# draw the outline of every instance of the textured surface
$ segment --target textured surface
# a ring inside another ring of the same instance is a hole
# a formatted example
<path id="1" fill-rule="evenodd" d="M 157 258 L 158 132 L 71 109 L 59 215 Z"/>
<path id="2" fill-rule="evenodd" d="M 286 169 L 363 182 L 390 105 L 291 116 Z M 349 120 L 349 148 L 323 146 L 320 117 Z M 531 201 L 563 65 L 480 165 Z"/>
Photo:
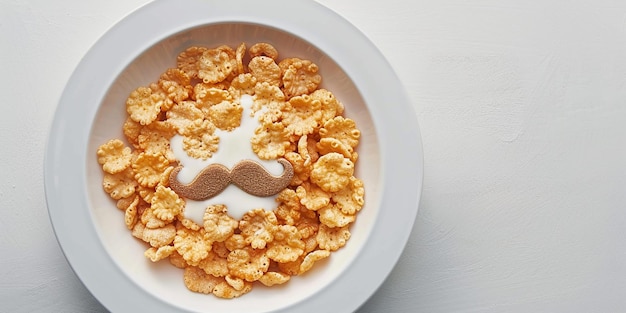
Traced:
<path id="1" fill-rule="evenodd" d="M 399 1 L 322 0 L 364 32 L 388 58 L 409 91 L 417 110 L 425 149 L 425 175 L 423 196 L 414 231 L 401 259 L 385 284 L 358 312 L 624 312 L 626 307 L 626 184 L 626 1 L 609 1 Z M 43 155 L 47 132 L 64 85 L 86 50 L 114 23 L 147 1 L 143 0 L 101 2 L 0 0 L 0 85 L 5 86 L 0 121 L 0 164 L 4 178 L 0 183 L 0 312 L 106 312 L 75 277 L 56 242 L 46 211 L 42 174 Z"/>

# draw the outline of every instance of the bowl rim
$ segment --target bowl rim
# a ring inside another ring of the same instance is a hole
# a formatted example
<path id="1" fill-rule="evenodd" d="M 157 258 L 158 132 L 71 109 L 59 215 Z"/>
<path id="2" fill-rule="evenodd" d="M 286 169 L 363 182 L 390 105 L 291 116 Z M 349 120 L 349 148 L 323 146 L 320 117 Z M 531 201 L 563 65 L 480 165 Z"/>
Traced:
<path id="1" fill-rule="evenodd" d="M 50 130 L 44 158 L 44 186 L 49 217 L 58 241 L 71 267 L 91 293 L 110 311 L 135 309 L 173 312 L 182 310 L 164 301 L 156 301 L 154 296 L 130 283 L 124 284 L 128 279 L 114 264 L 90 223 L 77 223 L 76 220 L 91 219 L 88 210 L 76 210 L 88 205 L 85 191 L 76 196 L 75 191 L 85 189 L 85 166 L 76 166 L 76 160 L 85 161 L 91 126 L 100 105 L 86 105 L 80 101 L 87 93 L 102 100 L 118 75 L 141 53 L 161 40 L 187 29 L 213 23 L 253 23 L 285 31 L 295 35 L 313 44 L 339 64 L 360 92 L 372 117 L 376 133 L 380 139 L 381 177 L 381 210 L 368 238 L 368 246 L 359 251 L 359 258 L 366 262 L 353 262 L 332 285 L 298 303 L 298 312 L 314 312 L 332 303 L 334 312 L 352 312 L 362 305 L 382 284 L 399 259 L 413 228 L 421 196 L 423 175 L 423 152 L 417 116 L 402 83 L 382 54 L 364 34 L 342 17 L 326 7 L 314 1 L 268 1 L 261 3 L 251 0 L 216 1 L 208 0 L 163 0 L 149 3 L 139 8 L 117 23 L 96 42 L 79 63 L 69 80 L 60 99 Z M 176 17 L 178 12 L 186 18 L 153 19 L 166 13 Z M 319 28 L 310 28 L 323 17 L 324 21 Z M 303 15 L 288 15 L 283 12 L 308 12 Z M 272 312 L 287 312 L 294 308 L 287 307 Z M 119 282 L 115 288 L 101 282 Z M 382 91 L 380 81 L 386 82 Z M 376 73 L 375 80 L 369 73 Z M 400 147 L 400 153 L 392 153 Z"/>

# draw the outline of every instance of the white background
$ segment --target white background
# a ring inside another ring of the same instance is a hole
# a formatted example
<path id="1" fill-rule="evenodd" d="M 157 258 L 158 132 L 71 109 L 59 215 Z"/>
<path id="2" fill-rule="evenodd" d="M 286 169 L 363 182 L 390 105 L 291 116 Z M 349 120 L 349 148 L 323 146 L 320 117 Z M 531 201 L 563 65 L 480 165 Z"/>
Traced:
<path id="1" fill-rule="evenodd" d="M 626 312 L 626 1 L 511 1 L 483 0 L 403 1 L 321 0 L 362 30 L 381 50 L 400 76 L 415 106 L 423 138 L 425 169 L 423 196 L 413 232 L 401 260 L 387 281 L 359 312 Z M 0 172 L 4 178 L 0 181 L 0 312 L 106 312 L 72 272 L 56 241 L 47 215 L 42 178 L 45 141 L 57 103 L 69 76 L 87 50 L 107 29 L 148 0 L 120 0 L 98 1 L 0 0 Z"/>

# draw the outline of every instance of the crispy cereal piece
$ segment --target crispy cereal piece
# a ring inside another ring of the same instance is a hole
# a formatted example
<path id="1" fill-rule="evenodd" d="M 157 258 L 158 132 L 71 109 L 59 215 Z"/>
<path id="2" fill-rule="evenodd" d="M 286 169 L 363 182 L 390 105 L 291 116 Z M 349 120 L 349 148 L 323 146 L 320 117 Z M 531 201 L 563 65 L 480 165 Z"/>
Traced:
<path id="1" fill-rule="evenodd" d="M 292 134 L 300 136 L 312 133 L 319 123 L 321 119 L 321 114 L 320 109 L 321 105 L 320 101 L 312 98 L 307 95 L 302 96 L 298 96 L 291 98 L 288 102 L 290 110 L 283 114 L 283 122 L 286 126 L 286 129 Z"/>
<path id="2" fill-rule="evenodd" d="M 161 179 L 161 175 L 169 165 L 169 161 L 161 154 L 157 153 L 149 153 L 141 152 L 132 164 L 132 168 L 135 173 L 134 177 L 141 186 L 148 187 L 154 187 Z"/>
<path id="3" fill-rule="evenodd" d="M 266 254 L 264 249 L 253 249 L 249 246 L 244 248 L 235 250 L 230 252 L 227 258 L 228 262 L 228 267 L 230 274 L 243 279 L 249 282 L 255 281 L 262 277 L 268 269 L 270 264 L 270 260 Z"/>
<path id="4" fill-rule="evenodd" d="M 272 58 L 264 56 L 257 56 L 252 58 L 248 64 L 248 68 L 250 73 L 256 78 L 258 82 L 265 82 L 271 85 L 276 86 L 280 86 L 281 82 L 281 70 L 274 60 Z"/>
<path id="5" fill-rule="evenodd" d="M 242 290 L 244 287 L 244 280 L 238 277 L 235 277 L 231 275 L 227 275 L 223 278 L 225 278 L 225 280 L 228 284 L 229 285 L 236 290 Z"/>
<path id="6" fill-rule="evenodd" d="M 213 290 L 213 294 L 219 298 L 230 299 L 234 298 L 239 297 L 251 291 L 252 287 L 252 283 L 243 281 L 241 286 L 239 290 L 231 286 L 228 282 L 224 281 L 216 285 Z"/>
<path id="7" fill-rule="evenodd" d="M 168 224 L 164 226 L 159 228 L 150 228 L 146 227 L 143 232 L 141 239 L 148 243 L 153 247 L 157 248 L 159 247 L 166 246 L 172 243 L 176 234 L 176 227 L 172 224 Z"/>
<path id="8" fill-rule="evenodd" d="M 264 285 L 270 287 L 276 285 L 284 284 L 290 280 L 291 276 L 281 272 L 266 272 L 258 281 L 262 283 Z"/>
<path id="9" fill-rule="evenodd" d="M 346 187 L 350 180 L 354 172 L 354 163 L 339 153 L 331 152 L 331 153 L 321 156 L 313 165 L 310 178 L 312 182 L 318 185 L 323 190 L 329 192 L 336 192 Z"/>
<path id="10" fill-rule="evenodd" d="M 235 229 L 238 227 L 239 222 L 228 215 L 226 206 L 220 204 L 218 205 L 212 205 L 207 208 L 204 214 L 203 221 L 203 225 L 207 236 L 214 242 L 223 242 L 234 234 Z"/>
<path id="11" fill-rule="evenodd" d="M 322 111 L 321 125 L 323 125 L 329 120 L 333 118 L 342 114 L 344 110 L 344 106 L 331 92 L 325 89 L 317 89 L 310 94 L 311 97 L 315 99 L 320 100 L 321 104 L 321 113 Z"/>
<path id="12" fill-rule="evenodd" d="M 202 55 L 207 49 L 206 47 L 196 46 L 191 46 L 177 56 L 177 68 L 183 71 L 191 78 L 198 78 L 198 69 L 197 65 L 198 61 Z"/>
<path id="13" fill-rule="evenodd" d="M 320 154 L 317 148 L 317 143 L 319 142 L 319 138 L 316 138 L 315 134 L 311 135 L 306 135 L 301 137 L 298 142 L 297 149 L 298 153 L 306 160 L 310 160 L 311 163 L 316 163 L 319 158 Z"/>
<path id="14" fill-rule="evenodd" d="M 191 291 L 206 294 L 212 294 L 215 287 L 219 284 L 224 282 L 224 279 L 205 273 L 205 271 L 195 266 L 187 266 L 184 271 L 183 278 L 186 287 Z"/>
<path id="15" fill-rule="evenodd" d="M 272 211 L 267 211 L 263 209 L 255 209 L 245 213 L 239 223 L 239 228 L 241 231 L 241 235 L 243 235 L 246 243 L 251 245 L 252 248 L 257 249 L 265 248 L 266 244 L 273 240 L 277 225 L 277 219 L 275 215 Z"/>
<path id="16" fill-rule="evenodd" d="M 190 230 L 197 231 L 202 227 L 192 220 L 184 217 L 184 214 L 181 212 L 178 217 L 178 223 L 177 228 L 184 227 Z"/>
<path id="17" fill-rule="evenodd" d="M 300 257 L 294 261 L 281 263 L 277 263 L 279 270 L 286 275 L 291 276 L 296 276 L 300 274 L 300 267 L 304 258 L 304 256 Z"/>
<path id="18" fill-rule="evenodd" d="M 313 267 L 314 263 L 318 261 L 326 258 L 330 256 L 330 251 L 326 250 L 318 250 L 308 253 L 302 262 L 299 269 L 299 273 L 300 275 L 308 271 Z"/>
<path id="19" fill-rule="evenodd" d="M 148 228 L 159 228 L 164 227 L 169 223 L 156 217 L 152 208 L 151 207 L 147 207 L 143 212 L 140 219 L 141 223 L 142 224 L 146 226 Z"/>
<path id="20" fill-rule="evenodd" d="M 225 242 L 214 242 L 212 247 L 212 251 L 217 255 L 222 258 L 226 258 L 230 252 L 231 251 L 227 249 Z"/>
<path id="21" fill-rule="evenodd" d="M 151 207 L 155 216 L 163 221 L 170 222 L 174 220 L 176 216 L 182 212 L 184 208 L 185 204 L 184 200 L 179 197 L 171 188 L 160 185 L 156 189 L 154 195 L 151 200 Z"/>
<path id="22" fill-rule="evenodd" d="M 175 104 L 171 109 L 167 111 L 166 115 L 168 123 L 174 127 L 179 134 L 182 134 L 185 129 L 192 124 L 197 120 L 201 120 L 205 117 L 202 111 L 196 107 L 196 102 L 192 101 L 182 101 L 182 102 Z"/>
<path id="23" fill-rule="evenodd" d="M 139 198 L 140 197 L 136 196 L 131 198 L 134 200 L 129 204 L 128 205 L 125 210 L 125 224 L 129 230 L 132 230 L 134 226 L 138 219 L 138 212 Z"/>
<path id="24" fill-rule="evenodd" d="M 346 226 L 355 221 L 356 216 L 352 214 L 346 214 L 342 212 L 340 208 L 333 204 L 330 204 L 318 210 L 320 222 L 329 227 L 336 228 L 336 227 L 340 228 Z"/>
<path id="25" fill-rule="evenodd" d="M 232 251 L 240 249 L 242 249 L 248 245 L 243 235 L 239 234 L 235 234 L 225 240 L 224 243 L 227 250 Z"/>
<path id="26" fill-rule="evenodd" d="M 301 239 L 301 235 L 297 227 L 289 225 L 279 225 L 274 234 L 274 240 L 268 244 L 268 247 L 266 253 L 269 258 L 277 262 L 289 262 L 294 261 L 304 253 L 305 244 Z"/>
<path id="27" fill-rule="evenodd" d="M 311 237 L 304 239 L 305 245 L 304 253 L 307 254 L 317 249 L 318 248 L 318 244 L 316 239 L 315 236 L 311 236 Z"/>
<path id="28" fill-rule="evenodd" d="M 98 163 L 101 164 L 104 171 L 111 174 L 115 174 L 123 171 L 130 166 L 132 156 L 130 148 L 125 146 L 125 145 L 120 139 L 113 139 L 100 146 L 97 151 Z"/>
<path id="29" fill-rule="evenodd" d="M 169 258 L 170 264 L 171 264 L 176 267 L 182 269 L 184 269 L 189 266 L 182 256 L 174 249 L 170 255 L 169 254 Z"/>
<path id="30" fill-rule="evenodd" d="M 175 127 L 167 121 L 156 121 L 142 128 L 138 137 L 138 145 L 145 153 L 160 154 L 164 156 L 170 162 L 175 162 L 176 159 L 170 145 L 170 140 L 176 133 Z"/>
<path id="31" fill-rule="evenodd" d="M 243 108 L 238 101 L 234 102 L 227 102 L 225 101 L 218 104 L 211 106 L 208 110 L 208 116 L 212 123 L 218 128 L 222 130 L 231 131 L 240 126 L 243 112 Z"/>
<path id="32" fill-rule="evenodd" d="M 112 199 L 118 200 L 119 199 L 128 197 L 134 194 L 137 183 L 133 176 L 133 172 L 131 168 L 124 169 L 124 171 L 114 174 L 105 173 L 103 179 L 103 187 L 104 191 L 108 193 Z"/>
<path id="33" fill-rule="evenodd" d="M 198 68 L 198 77 L 203 80 L 204 83 L 218 83 L 223 81 L 233 73 L 237 69 L 237 64 L 235 52 L 230 47 L 222 46 L 217 48 L 204 51 L 202 55 L 198 60 L 197 66 Z"/>
<path id="34" fill-rule="evenodd" d="M 138 144 L 138 137 L 143 126 L 139 123 L 135 121 L 129 116 L 123 125 L 123 131 L 124 135 L 128 142 L 134 146 L 135 148 L 139 147 Z"/>
<path id="35" fill-rule="evenodd" d="M 274 60 L 277 60 L 278 56 L 278 52 L 271 44 L 260 42 L 262 43 L 257 43 L 250 47 L 249 52 L 251 58 L 253 58 L 259 56 L 263 56 L 268 57 Z"/>
<path id="36" fill-rule="evenodd" d="M 356 214 L 356 212 L 360 211 L 364 204 L 364 195 L 365 193 L 363 181 L 352 176 L 349 183 L 347 187 L 337 192 L 332 195 L 332 200 L 336 203 L 335 206 L 341 210 L 345 214 Z"/>
<path id="37" fill-rule="evenodd" d="M 353 148 L 354 148 L 358 145 L 360 136 L 360 130 L 358 130 L 354 121 L 348 118 L 345 118 L 341 116 L 336 117 L 327 121 L 324 125 L 319 131 L 321 138 L 327 138 L 332 137 L 342 141 L 345 144 Z"/>
<path id="38" fill-rule="evenodd" d="M 351 235 L 348 226 L 343 227 L 339 228 L 331 228 L 321 223 L 316 238 L 320 248 L 326 250 L 335 251 L 344 246 L 345 246 Z"/>
<path id="39" fill-rule="evenodd" d="M 330 202 L 330 195 L 316 185 L 308 182 L 304 182 L 299 186 L 297 187 L 296 192 L 301 204 L 305 206 L 308 210 L 316 211 L 323 207 L 327 206 Z"/>
<path id="40" fill-rule="evenodd" d="M 288 98 L 301 95 L 308 94 L 316 90 L 320 83 L 322 78 L 318 73 L 319 69 L 317 65 L 308 60 L 303 60 L 296 58 L 289 58 L 280 62 L 279 66 L 282 71 L 282 77 L 283 91 Z"/>
<path id="41" fill-rule="evenodd" d="M 320 223 L 318 216 L 316 212 L 305 209 L 301 211 L 301 216 L 295 225 L 298 229 L 303 239 L 305 240 L 309 238 L 314 237 L 317 235 Z"/>
<path id="42" fill-rule="evenodd" d="M 179 103 L 189 98 L 192 92 L 192 88 L 189 76 L 185 72 L 180 69 L 176 68 L 170 68 L 159 77 L 158 85 L 162 91 L 163 90 L 166 95 L 171 101 L 171 103 Z M 171 104 L 170 107 L 166 107 L 164 111 L 171 109 Z"/>
<path id="43" fill-rule="evenodd" d="M 198 231 L 190 230 L 184 227 L 179 227 L 176 232 L 176 236 L 174 238 L 174 246 L 176 249 L 182 256 L 189 265 L 197 266 L 200 262 L 207 257 L 212 247 L 212 243 L 205 237 L 203 228 Z"/>
<path id="44" fill-rule="evenodd" d="M 137 196 L 134 194 L 128 197 L 122 198 L 118 200 L 117 199 L 116 206 L 117 208 L 123 211 L 125 211 L 135 200 Z"/>
<path id="45" fill-rule="evenodd" d="M 245 94 L 249 95 L 253 95 L 255 91 L 255 87 L 257 83 L 257 79 L 249 73 L 242 73 L 235 77 L 231 82 L 228 92 L 233 98 L 239 98 Z"/>
<path id="46" fill-rule="evenodd" d="M 236 50 L 235 54 L 237 75 L 238 74 L 240 75 L 246 72 L 246 70 L 245 65 L 243 60 L 245 55 L 246 49 L 246 45 L 245 43 L 241 43 Z"/>
<path id="47" fill-rule="evenodd" d="M 170 256 L 174 251 L 176 251 L 174 247 L 172 246 L 167 245 L 165 246 L 161 246 L 157 248 L 153 247 L 151 247 L 144 252 L 144 256 L 151 260 L 152 262 L 156 262 L 166 258 Z"/>
<path id="48" fill-rule="evenodd" d="M 227 90 L 226 90 L 209 85 L 200 83 L 194 86 L 194 91 L 196 102 L 197 107 L 206 115 L 210 107 L 219 104 L 223 102 L 232 102 L 233 98 L 232 97 Z"/>
<path id="49" fill-rule="evenodd" d="M 227 265 L 227 261 L 226 256 L 222 257 L 218 255 L 213 251 L 209 251 L 207 257 L 203 259 L 199 262 L 198 267 L 204 270 L 208 274 L 210 274 L 216 277 L 223 277 L 229 274 Z"/>
<path id="50" fill-rule="evenodd" d="M 185 135 L 183 139 L 183 148 L 190 157 L 205 160 L 209 158 L 217 151 L 219 142 L 219 137 L 214 134 L 215 130 L 215 126 L 208 120 L 197 120 L 184 130 Z"/>
<path id="51" fill-rule="evenodd" d="M 324 155 L 329 153 L 334 152 L 342 154 L 346 158 L 351 159 L 353 154 L 353 148 L 344 143 L 340 140 L 332 137 L 328 138 L 322 138 L 316 146 L 320 154 Z"/>
<path id="52" fill-rule="evenodd" d="M 139 87 L 130 94 L 126 101 L 126 108 L 130 118 L 142 125 L 147 125 L 156 120 L 161 111 L 161 107 L 165 101 L 165 95 L 160 93 L 155 93 L 150 87 Z"/>
<path id="53" fill-rule="evenodd" d="M 283 124 L 278 122 L 276 123 L 267 123 L 258 127 L 255 131 L 255 133 L 251 139 L 252 149 L 260 158 L 265 160 L 276 159 L 283 156 L 291 144 L 289 133 Z"/>
<path id="54" fill-rule="evenodd" d="M 306 161 L 308 160 L 303 159 L 301 155 L 295 152 L 287 152 L 283 157 L 290 162 L 292 166 L 294 171 L 294 175 L 290 184 L 292 186 L 299 186 L 304 182 L 308 180 L 312 167 L 312 163 Z"/>

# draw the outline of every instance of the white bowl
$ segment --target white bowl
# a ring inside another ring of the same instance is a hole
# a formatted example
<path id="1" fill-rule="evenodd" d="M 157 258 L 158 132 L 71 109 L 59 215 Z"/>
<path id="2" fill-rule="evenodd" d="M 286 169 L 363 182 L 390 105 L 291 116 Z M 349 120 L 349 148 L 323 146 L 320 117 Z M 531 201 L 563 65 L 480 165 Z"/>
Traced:
<path id="1" fill-rule="evenodd" d="M 235 1 L 181 0 L 155 2 L 141 8 L 117 24 L 98 41 L 81 62 L 68 83 L 59 104 L 48 142 L 45 164 L 45 186 L 50 216 L 58 240 L 73 269 L 96 298 L 111 311 L 252 312 L 350 312 L 356 310 L 382 283 L 397 261 L 412 229 L 418 206 L 422 179 L 422 151 L 419 131 L 414 111 L 399 80 L 381 54 L 365 36 L 334 12 L 312 1 L 264 2 L 239 0 Z M 115 208 L 115 204 L 102 189 L 102 172 L 95 155 L 98 146 L 112 138 L 123 138 L 121 127 L 126 117 L 124 101 L 134 88 L 152 83 L 165 69 L 174 66 L 177 54 L 191 45 L 217 46 L 225 43 L 235 47 L 240 43 L 269 42 L 277 48 L 281 56 L 310 59 L 319 66 L 324 88 L 330 90 L 345 106 L 344 115 L 355 120 L 362 132 L 356 176 L 365 182 L 366 203 L 351 229 L 352 236 L 347 245 L 316 266 L 314 270 L 279 287 L 268 288 L 256 287 L 241 298 L 226 300 L 188 291 L 182 281 L 182 271 L 165 262 L 153 263 L 143 257 L 144 246 L 132 237 L 123 222 L 123 213 Z"/>

